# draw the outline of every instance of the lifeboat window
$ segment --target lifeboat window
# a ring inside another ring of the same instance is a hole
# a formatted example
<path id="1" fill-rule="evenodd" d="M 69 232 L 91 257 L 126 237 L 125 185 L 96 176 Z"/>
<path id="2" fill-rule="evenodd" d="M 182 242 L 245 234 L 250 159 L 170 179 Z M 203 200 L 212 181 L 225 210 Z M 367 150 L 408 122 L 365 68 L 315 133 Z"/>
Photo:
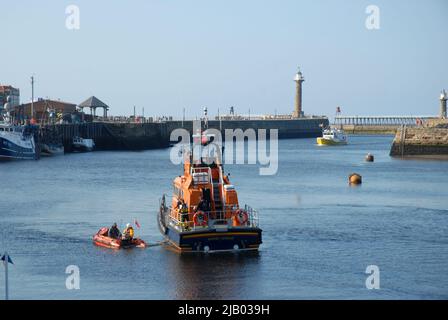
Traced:
<path id="1" fill-rule="evenodd" d="M 195 184 L 207 184 L 209 181 L 209 176 L 207 172 L 196 172 L 198 173 L 193 173 L 193 177 Z"/>

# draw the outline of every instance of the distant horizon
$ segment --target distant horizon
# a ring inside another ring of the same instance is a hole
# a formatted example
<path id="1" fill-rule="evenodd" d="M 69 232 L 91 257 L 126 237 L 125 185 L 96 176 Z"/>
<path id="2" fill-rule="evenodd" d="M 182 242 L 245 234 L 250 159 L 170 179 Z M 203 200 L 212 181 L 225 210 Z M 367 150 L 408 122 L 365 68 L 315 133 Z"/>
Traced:
<path id="1" fill-rule="evenodd" d="M 306 115 L 324 115 L 334 119 L 336 107 L 342 107 L 342 115 L 361 116 L 396 115 L 438 115 L 440 90 L 448 88 L 448 75 L 446 71 L 446 17 L 448 13 L 448 4 L 445 0 L 419 1 L 316 1 L 225 1 L 211 2 L 200 0 L 190 2 L 153 0 L 149 1 L 137 0 L 131 3 L 110 3 L 104 0 L 90 2 L 85 0 L 52 2 L 45 0 L 34 3 L 5 2 L 0 26 L 12 41 L 1 43 L 0 84 L 20 88 L 21 103 L 31 102 L 30 76 L 35 76 L 35 99 L 44 98 L 78 104 L 93 95 L 110 106 L 109 115 L 132 116 L 134 104 L 138 115 L 144 107 L 146 117 L 169 116 L 181 119 L 183 107 L 190 118 L 201 117 L 203 107 L 207 107 L 210 116 L 228 113 L 230 107 L 234 105 L 236 113 L 257 115 L 270 114 L 292 114 L 294 107 L 295 85 L 293 79 L 299 65 L 306 80 L 303 86 L 303 108 Z M 66 19 L 71 16 L 65 12 L 69 5 L 78 6 L 80 15 L 79 30 L 67 30 Z M 379 30 L 369 30 L 365 25 L 370 13 L 365 10 L 371 5 L 379 7 Z"/>

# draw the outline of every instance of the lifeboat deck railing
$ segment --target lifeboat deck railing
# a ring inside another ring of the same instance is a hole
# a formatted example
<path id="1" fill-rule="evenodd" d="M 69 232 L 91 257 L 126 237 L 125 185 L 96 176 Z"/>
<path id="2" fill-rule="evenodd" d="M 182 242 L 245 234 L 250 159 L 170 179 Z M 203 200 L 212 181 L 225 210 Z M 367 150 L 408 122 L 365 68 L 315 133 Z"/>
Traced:
<path id="1" fill-rule="evenodd" d="M 255 227 L 258 227 L 259 225 L 259 218 L 258 211 L 247 205 L 245 205 L 245 209 L 244 209 L 248 214 L 250 223 Z"/>
<path id="2" fill-rule="evenodd" d="M 219 211 L 210 211 L 204 212 L 207 218 L 208 223 L 204 226 L 196 226 L 193 221 L 194 220 L 188 218 L 188 215 L 176 212 L 175 216 L 171 215 L 169 217 L 175 225 L 183 231 L 194 230 L 198 230 L 210 228 L 231 227 L 249 227 L 254 228 L 259 227 L 259 218 L 258 211 L 247 205 L 245 205 L 243 210 L 247 213 L 247 222 L 240 225 L 234 225 L 232 217 L 228 217 L 230 211 L 225 209 L 232 209 L 229 207 Z M 168 212 L 172 212 L 172 208 L 170 207 Z"/>

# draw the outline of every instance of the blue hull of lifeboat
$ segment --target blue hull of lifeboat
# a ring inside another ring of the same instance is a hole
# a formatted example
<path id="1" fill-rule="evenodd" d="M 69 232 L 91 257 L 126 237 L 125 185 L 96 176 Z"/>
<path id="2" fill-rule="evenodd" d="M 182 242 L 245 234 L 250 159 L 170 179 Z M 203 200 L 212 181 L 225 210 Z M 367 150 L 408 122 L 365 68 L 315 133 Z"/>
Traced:
<path id="1" fill-rule="evenodd" d="M 178 251 L 185 252 L 213 252 L 234 251 L 257 250 L 262 242 L 262 230 L 258 228 L 230 228 L 225 231 L 221 231 L 206 229 L 202 231 L 185 232 L 181 233 L 167 226 L 165 235 L 169 241 Z"/>

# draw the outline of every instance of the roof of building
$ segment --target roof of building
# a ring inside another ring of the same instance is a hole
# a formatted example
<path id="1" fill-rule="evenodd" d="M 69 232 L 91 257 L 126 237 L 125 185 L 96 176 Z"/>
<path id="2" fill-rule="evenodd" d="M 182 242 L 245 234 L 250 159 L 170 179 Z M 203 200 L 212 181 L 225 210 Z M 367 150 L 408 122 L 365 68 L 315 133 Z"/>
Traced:
<path id="1" fill-rule="evenodd" d="M 45 105 L 49 105 L 53 104 L 58 105 L 63 105 L 76 107 L 76 104 L 63 101 L 59 100 L 43 99 L 38 99 L 33 102 L 34 105 L 44 104 Z M 27 102 L 27 103 L 22 104 L 22 106 L 26 106 L 31 105 L 31 102 Z"/>
<path id="2" fill-rule="evenodd" d="M 86 100 L 80 104 L 79 103 L 79 107 L 84 108 L 84 107 L 91 108 L 109 108 L 107 105 L 100 100 L 94 96 L 92 96 Z"/>
<path id="3" fill-rule="evenodd" d="M 7 90 L 15 90 L 19 91 L 17 90 L 20 90 L 10 85 L 0 85 L 0 91 L 3 92 Z"/>

